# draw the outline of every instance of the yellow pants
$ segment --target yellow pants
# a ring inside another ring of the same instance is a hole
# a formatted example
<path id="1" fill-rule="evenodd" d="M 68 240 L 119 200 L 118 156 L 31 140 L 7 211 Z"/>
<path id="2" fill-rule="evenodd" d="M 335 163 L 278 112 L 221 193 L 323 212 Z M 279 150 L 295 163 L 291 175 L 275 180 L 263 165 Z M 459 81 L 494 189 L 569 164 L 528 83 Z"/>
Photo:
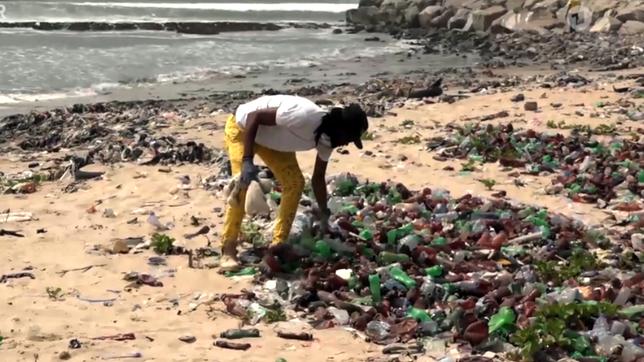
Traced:
<path id="1" fill-rule="evenodd" d="M 272 243 L 280 243 L 287 239 L 294 219 L 305 182 L 294 152 L 283 152 L 270 149 L 255 143 L 254 151 L 271 170 L 282 188 L 281 201 L 273 236 Z M 225 144 L 231 164 L 232 174 L 237 176 L 241 171 L 244 148 L 244 132 L 237 124 L 233 115 L 228 118 L 225 128 Z M 245 192 L 240 192 L 240 206 L 234 207 L 227 205 L 226 209 L 223 236 L 223 248 L 236 245 L 239 235 L 244 212 Z"/>

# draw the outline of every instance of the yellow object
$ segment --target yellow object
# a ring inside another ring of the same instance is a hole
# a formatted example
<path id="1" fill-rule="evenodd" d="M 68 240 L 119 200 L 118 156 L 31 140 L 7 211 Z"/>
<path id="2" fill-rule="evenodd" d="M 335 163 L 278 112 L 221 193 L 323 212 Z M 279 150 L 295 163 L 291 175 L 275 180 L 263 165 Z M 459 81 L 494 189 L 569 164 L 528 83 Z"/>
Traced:
<path id="1" fill-rule="evenodd" d="M 569 0 L 568 5 L 568 9 L 581 6 L 581 0 Z"/>
<path id="2" fill-rule="evenodd" d="M 256 144 L 254 148 L 255 154 L 259 156 L 270 169 L 282 188 L 281 201 L 273 235 L 272 243 L 280 243 L 287 239 L 295 216 L 305 181 L 300 169 L 294 152 L 281 152 Z M 244 148 L 244 131 L 237 124 L 233 115 L 228 118 L 225 127 L 225 144 L 231 164 L 232 175 L 238 175 L 241 171 Z M 239 204 L 233 205 L 227 204 L 226 209 L 223 236 L 223 248 L 236 244 L 238 239 L 243 218 L 246 190 L 240 190 L 238 198 Z"/>

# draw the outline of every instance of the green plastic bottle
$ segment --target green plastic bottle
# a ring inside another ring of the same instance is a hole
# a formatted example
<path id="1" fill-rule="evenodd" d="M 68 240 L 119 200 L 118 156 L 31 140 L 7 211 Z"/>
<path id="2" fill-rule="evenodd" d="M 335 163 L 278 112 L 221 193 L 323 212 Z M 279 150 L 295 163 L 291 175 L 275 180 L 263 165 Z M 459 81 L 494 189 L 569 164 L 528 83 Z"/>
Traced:
<path id="1" fill-rule="evenodd" d="M 387 235 L 387 242 L 392 245 L 395 244 L 397 236 L 397 230 L 395 229 L 391 229 L 393 230 L 389 230 L 386 235 Z"/>
<path id="2" fill-rule="evenodd" d="M 368 229 L 364 229 L 360 232 L 359 236 L 365 240 L 370 241 L 373 239 L 373 233 Z"/>
<path id="3" fill-rule="evenodd" d="M 447 240 L 443 237 L 439 237 L 435 239 L 431 242 L 432 247 L 433 246 L 443 246 L 447 244 Z"/>
<path id="4" fill-rule="evenodd" d="M 379 303 L 381 300 L 381 293 L 380 276 L 377 274 L 373 274 L 368 277 L 369 281 L 370 289 L 372 295 L 372 299 L 374 303 Z"/>
<path id="5" fill-rule="evenodd" d="M 513 325 L 516 319 L 516 314 L 511 308 L 507 307 L 501 307 L 497 313 L 491 317 L 488 326 L 489 333 L 491 334 L 497 331 Z"/>
<path id="6" fill-rule="evenodd" d="M 413 308 L 410 308 L 406 315 L 407 317 L 411 317 L 422 323 L 423 322 L 427 322 L 431 320 L 430 316 L 428 315 L 426 311 L 421 309 L 415 308 L 411 307 Z"/>
<path id="7" fill-rule="evenodd" d="M 349 280 L 348 281 L 348 286 L 350 290 L 354 290 L 359 286 L 359 282 L 358 279 L 355 274 L 352 274 Z"/>
<path id="8" fill-rule="evenodd" d="M 443 273 L 444 271 L 442 266 L 440 265 L 436 265 L 425 269 L 426 274 L 433 277 L 440 277 Z"/>
<path id="9" fill-rule="evenodd" d="M 393 279 L 394 279 L 406 286 L 406 287 L 410 289 L 416 287 L 416 281 L 412 278 L 407 275 L 401 268 L 397 267 L 393 267 L 389 269 L 389 273 Z"/>
<path id="10" fill-rule="evenodd" d="M 351 204 L 350 204 L 342 207 L 340 211 L 343 212 L 345 212 L 351 215 L 356 215 L 358 211 L 357 207 Z"/>
<path id="11" fill-rule="evenodd" d="M 329 245 L 326 241 L 322 240 L 319 240 L 315 243 L 315 247 L 314 252 L 324 258 L 328 258 L 332 255 L 331 249 Z"/>
<path id="12" fill-rule="evenodd" d="M 409 256 L 405 254 L 398 254 L 390 252 L 384 251 L 380 253 L 378 257 L 381 264 L 385 264 L 386 265 L 394 263 L 398 263 L 407 262 L 410 260 Z"/>
<path id="13" fill-rule="evenodd" d="M 234 272 L 229 271 L 225 273 L 225 276 L 229 277 L 240 276 L 248 276 L 253 275 L 257 273 L 257 269 L 254 267 L 246 267 L 238 271 Z"/>
<path id="14" fill-rule="evenodd" d="M 644 169 L 638 172 L 638 182 L 640 183 L 644 183 Z"/>

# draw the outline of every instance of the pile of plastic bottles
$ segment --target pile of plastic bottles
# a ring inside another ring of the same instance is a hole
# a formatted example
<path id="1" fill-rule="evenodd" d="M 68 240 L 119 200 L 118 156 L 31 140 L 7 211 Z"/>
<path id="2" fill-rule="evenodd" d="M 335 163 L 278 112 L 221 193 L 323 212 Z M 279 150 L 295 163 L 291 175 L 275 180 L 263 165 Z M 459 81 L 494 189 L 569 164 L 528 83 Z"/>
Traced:
<path id="1" fill-rule="evenodd" d="M 474 124 L 455 128 L 451 135 L 430 140 L 428 150 L 439 150 L 436 159 L 443 160 L 453 158 L 464 159 L 473 164 L 480 162 L 498 162 L 503 166 L 522 169 L 528 174 L 538 174 L 548 172 L 556 174 L 552 181 L 555 187 L 550 190 L 562 193 L 577 202 L 596 203 L 604 209 L 612 199 L 619 199 L 619 208 L 640 209 L 644 207 L 637 199 L 644 197 L 644 143 L 638 140 L 614 139 L 609 142 L 601 142 L 590 135 L 574 129 L 569 137 L 559 134 L 540 133 L 532 130 L 515 130 L 511 124 L 495 126 L 489 125 Z"/>
<path id="2" fill-rule="evenodd" d="M 575 220 L 540 209 L 510 203 L 504 200 L 485 200 L 468 195 L 453 199 L 447 191 L 427 188 L 413 193 L 401 184 L 359 182 L 349 174 L 332 181 L 333 196 L 329 204 L 334 216 L 330 235 L 324 238 L 313 237 L 311 219 L 303 215 L 297 217 L 294 227 L 299 233 L 290 240 L 299 259 L 284 261 L 284 269 L 298 277 L 281 288 L 281 295 L 289 304 L 283 306 L 304 312 L 315 329 L 348 326 L 364 333 L 372 342 L 380 344 L 420 342 L 427 348 L 437 341 L 469 343 L 475 352 L 492 351 L 528 359 L 545 354 L 555 359 L 567 356 L 628 361 L 644 355 L 642 330 L 644 323 L 642 251 L 633 249 L 631 245 L 613 240 Z M 257 293 L 245 297 L 257 302 Z M 228 305 L 241 305 L 237 300 Z"/>

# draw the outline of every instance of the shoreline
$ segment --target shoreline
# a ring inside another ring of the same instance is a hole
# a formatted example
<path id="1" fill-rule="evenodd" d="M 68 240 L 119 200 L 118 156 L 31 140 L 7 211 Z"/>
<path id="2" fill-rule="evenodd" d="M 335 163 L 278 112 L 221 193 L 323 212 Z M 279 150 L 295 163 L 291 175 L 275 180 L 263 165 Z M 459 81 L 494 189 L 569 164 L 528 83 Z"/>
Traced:
<path id="1" fill-rule="evenodd" d="M 347 60 L 340 60 L 307 67 L 276 69 L 269 71 L 252 71 L 244 75 L 230 75 L 218 74 L 207 80 L 197 81 L 153 83 L 111 90 L 103 94 L 80 96 L 67 96 L 62 98 L 15 103 L 0 104 L 0 117 L 34 111 L 42 111 L 77 104 L 90 104 L 110 102 L 114 101 L 135 103 L 149 100 L 173 102 L 182 102 L 198 100 L 207 101 L 212 95 L 233 94 L 243 92 L 261 93 L 263 91 L 275 89 L 286 91 L 291 91 L 304 87 L 314 87 L 352 84 L 356 85 L 378 77 L 393 78 L 408 75 L 420 71 L 434 72 L 443 68 L 445 64 L 450 62 L 459 67 L 471 67 L 478 60 L 475 55 L 459 56 L 425 55 L 419 53 L 417 47 L 411 46 L 406 50 L 402 50 L 396 53 L 383 54 L 372 57 L 359 57 Z"/>

